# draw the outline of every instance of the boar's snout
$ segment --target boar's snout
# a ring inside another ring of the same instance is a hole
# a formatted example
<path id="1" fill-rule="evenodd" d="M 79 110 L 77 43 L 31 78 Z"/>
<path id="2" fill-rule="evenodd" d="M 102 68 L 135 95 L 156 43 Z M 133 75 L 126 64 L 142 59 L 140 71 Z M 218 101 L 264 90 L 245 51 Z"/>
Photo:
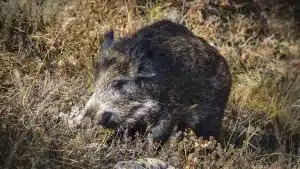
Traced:
<path id="1" fill-rule="evenodd" d="M 114 119 L 114 113 L 108 111 L 104 111 L 106 112 L 103 112 L 102 116 L 98 123 L 100 125 L 101 125 L 106 128 L 115 128 L 117 124 L 116 123 L 113 119 Z"/>

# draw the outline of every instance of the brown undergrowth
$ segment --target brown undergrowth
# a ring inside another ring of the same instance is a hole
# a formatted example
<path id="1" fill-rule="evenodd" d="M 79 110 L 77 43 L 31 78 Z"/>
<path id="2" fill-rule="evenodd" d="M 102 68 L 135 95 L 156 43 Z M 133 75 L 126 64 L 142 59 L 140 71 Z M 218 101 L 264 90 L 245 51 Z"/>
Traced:
<path id="1" fill-rule="evenodd" d="M 300 163 L 299 156 L 300 112 L 300 80 L 299 73 L 300 67 L 299 24 L 299 4 L 295 1 L 251 1 L 247 0 L 239 1 L 224 0 L 214 1 L 207 0 L 203 1 L 133 1 L 61 1 L 14 0 L 10 1 L 0 1 L 0 33 L 1 37 L 0 50 L 0 125 L 0 163 L 3 168 L 109 168 L 119 161 L 147 157 L 154 157 L 165 161 L 178 168 L 298 168 Z M 234 82 L 224 121 L 223 142 L 208 144 L 200 139 L 195 138 L 193 134 L 188 132 L 182 141 L 178 142 L 171 141 L 168 148 L 158 154 L 153 153 L 156 146 L 149 138 L 132 141 L 127 139 L 113 144 L 107 144 L 112 132 L 99 127 L 71 130 L 63 119 L 67 115 L 83 104 L 93 88 L 93 70 L 103 33 L 111 27 L 115 30 L 117 37 L 128 35 L 142 26 L 163 18 L 171 18 L 186 25 L 196 34 L 203 37 L 220 50 L 230 65 Z"/>

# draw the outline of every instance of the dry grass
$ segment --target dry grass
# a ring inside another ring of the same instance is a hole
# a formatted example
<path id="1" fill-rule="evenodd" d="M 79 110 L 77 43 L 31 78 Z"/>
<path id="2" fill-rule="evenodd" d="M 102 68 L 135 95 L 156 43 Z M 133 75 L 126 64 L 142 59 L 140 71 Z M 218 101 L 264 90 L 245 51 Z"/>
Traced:
<path id="1" fill-rule="evenodd" d="M 300 64 L 300 41 L 297 13 L 293 13 L 295 3 L 275 0 L 271 3 L 263 0 L 251 2 L 247 0 L 237 2 L 229 0 L 211 1 L 171 1 L 114 1 L 55 1 L 14 0 L 10 1 L 0 1 L 0 105 L 0 163 L 3 168 L 110 168 L 118 161 L 146 157 L 155 157 L 168 162 L 178 168 L 298 168 L 300 164 L 299 154 L 300 134 L 300 80 L 299 76 Z M 196 34 L 205 38 L 215 45 L 229 62 L 232 70 L 234 83 L 224 122 L 224 141 L 219 145 L 215 143 L 207 147 L 201 147 L 203 141 L 189 134 L 179 143 L 172 142 L 169 148 L 159 154 L 153 153 L 156 145 L 147 138 L 132 142 L 128 139 L 112 144 L 106 143 L 112 133 L 99 127 L 75 130 L 69 129 L 62 117 L 83 104 L 93 88 L 93 70 L 103 32 L 112 27 L 118 37 L 130 34 L 142 26 L 168 16 L 175 11 L 177 15 L 173 15 L 178 21 L 185 24 Z"/>

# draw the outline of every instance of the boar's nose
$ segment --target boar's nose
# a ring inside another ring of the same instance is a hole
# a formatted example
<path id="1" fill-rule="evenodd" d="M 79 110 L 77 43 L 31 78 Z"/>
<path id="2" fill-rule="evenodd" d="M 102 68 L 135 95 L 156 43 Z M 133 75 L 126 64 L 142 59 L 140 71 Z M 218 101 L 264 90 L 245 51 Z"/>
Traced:
<path id="1" fill-rule="evenodd" d="M 105 111 L 102 115 L 102 117 L 98 123 L 99 124 L 103 126 L 108 126 L 112 116 L 113 116 L 113 113 L 111 112 Z"/>

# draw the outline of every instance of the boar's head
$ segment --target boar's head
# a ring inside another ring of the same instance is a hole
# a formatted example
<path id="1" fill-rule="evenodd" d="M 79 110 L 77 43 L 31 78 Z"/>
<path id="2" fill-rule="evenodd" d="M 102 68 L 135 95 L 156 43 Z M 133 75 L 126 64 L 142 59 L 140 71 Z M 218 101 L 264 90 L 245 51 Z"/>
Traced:
<path id="1" fill-rule="evenodd" d="M 124 39 L 114 42 L 113 31 L 109 31 L 104 36 L 104 40 L 99 59 L 96 68 L 96 81 L 94 90 L 83 110 L 85 115 L 92 119 L 92 124 L 101 125 L 106 128 L 117 129 L 121 129 L 130 127 L 135 124 L 150 118 L 159 111 L 158 95 L 159 91 L 155 83 L 153 83 L 153 78 L 156 74 L 151 68 L 144 63 L 144 64 L 134 56 L 131 56 L 120 50 L 115 50 L 121 48 L 125 49 L 131 45 L 130 39 Z"/>

